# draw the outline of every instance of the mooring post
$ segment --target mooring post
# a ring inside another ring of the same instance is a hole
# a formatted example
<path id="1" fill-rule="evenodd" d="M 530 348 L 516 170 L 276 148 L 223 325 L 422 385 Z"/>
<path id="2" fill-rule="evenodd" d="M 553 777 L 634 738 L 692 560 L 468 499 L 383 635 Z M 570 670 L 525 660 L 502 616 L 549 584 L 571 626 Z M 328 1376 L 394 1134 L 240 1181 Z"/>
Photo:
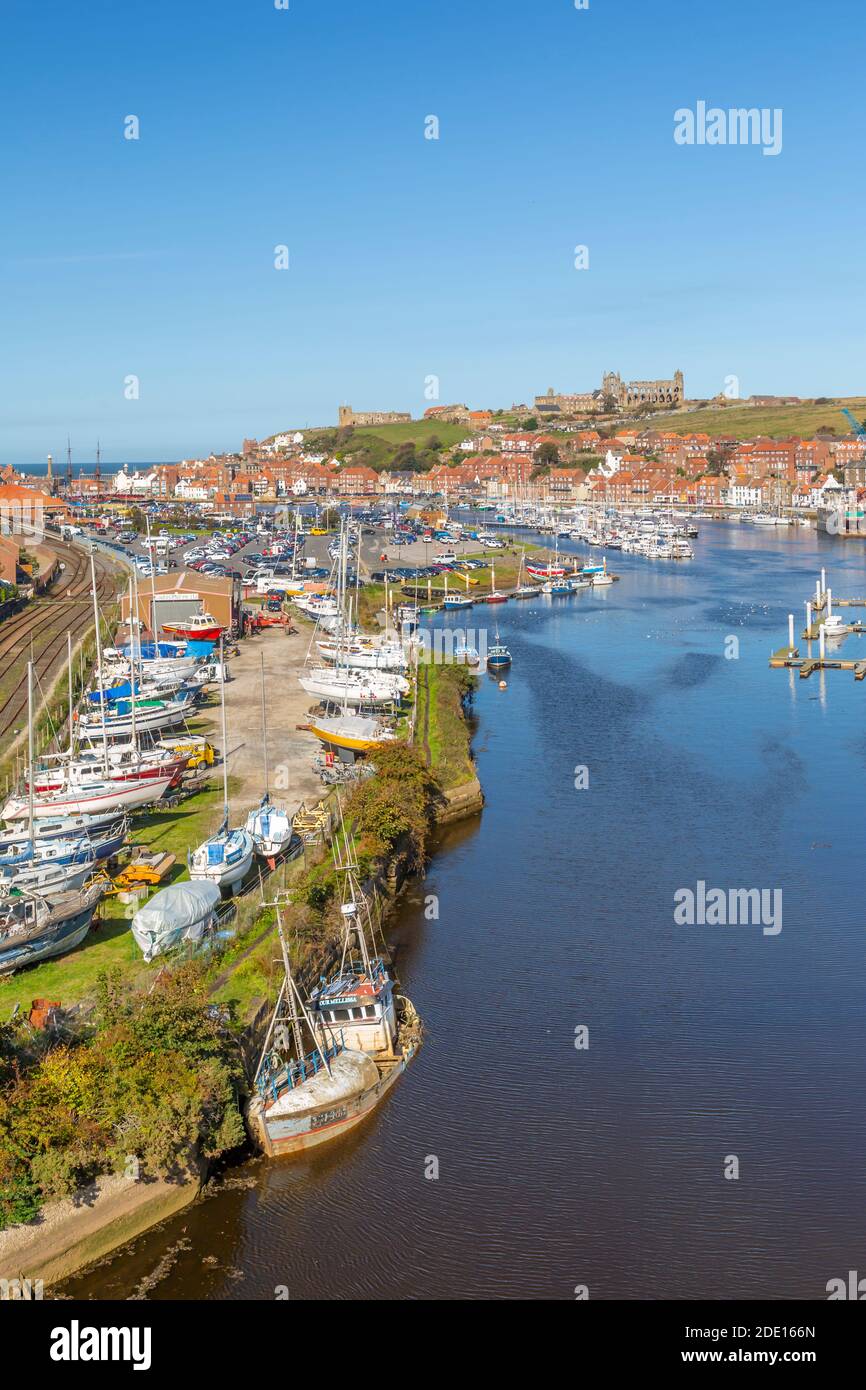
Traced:
<path id="1" fill-rule="evenodd" d="M 825 625 L 822 623 L 819 630 L 819 654 L 821 662 L 823 663 L 825 656 Z"/>
<path id="2" fill-rule="evenodd" d="M 789 613 L 788 617 L 789 639 L 788 648 L 791 653 L 794 649 L 794 615 Z"/>

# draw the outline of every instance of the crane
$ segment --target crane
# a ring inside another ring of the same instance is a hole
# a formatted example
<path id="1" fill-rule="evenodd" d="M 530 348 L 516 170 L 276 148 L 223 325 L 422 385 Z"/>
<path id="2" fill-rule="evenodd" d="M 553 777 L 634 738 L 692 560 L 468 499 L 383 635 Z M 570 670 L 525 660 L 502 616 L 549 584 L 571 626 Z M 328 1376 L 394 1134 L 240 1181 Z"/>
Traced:
<path id="1" fill-rule="evenodd" d="M 860 437 L 866 437 L 866 424 L 857 420 L 851 411 L 847 408 L 843 408 L 842 413 L 848 420 L 852 427 L 854 433 Z"/>

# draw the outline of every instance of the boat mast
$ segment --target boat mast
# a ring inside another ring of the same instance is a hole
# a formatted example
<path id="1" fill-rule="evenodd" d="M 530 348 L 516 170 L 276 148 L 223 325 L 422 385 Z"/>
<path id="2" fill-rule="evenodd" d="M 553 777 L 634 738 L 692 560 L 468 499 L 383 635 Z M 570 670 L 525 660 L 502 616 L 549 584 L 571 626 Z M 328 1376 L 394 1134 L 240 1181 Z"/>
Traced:
<path id="1" fill-rule="evenodd" d="M 30 848 L 32 853 L 34 842 L 34 784 L 35 780 L 34 753 L 33 704 L 33 685 L 32 681 L 33 669 L 32 659 L 28 664 L 27 686 L 28 694 L 28 758 L 29 764 L 28 787 L 28 831 Z"/>
<path id="2" fill-rule="evenodd" d="M 265 682 L 264 655 L 262 650 L 260 654 L 261 664 L 261 705 L 265 784 L 265 798 L 269 799 L 269 771 L 265 703 Z"/>
<path id="3" fill-rule="evenodd" d="M 150 563 L 150 569 L 152 604 L 151 615 L 152 639 L 154 650 L 154 658 L 158 657 L 158 638 L 157 634 L 158 628 L 156 620 L 156 596 L 154 562 L 154 553 L 151 542 L 149 514 L 145 512 L 147 542 L 147 546 Z"/>
<path id="4" fill-rule="evenodd" d="M 227 834 L 229 813 L 227 758 L 228 751 L 227 744 L 227 733 L 225 703 L 225 671 L 223 651 L 223 638 L 221 633 L 219 641 L 220 667 L 221 713 L 222 751 L 224 794 L 224 816 L 223 829 Z"/>
<path id="5" fill-rule="evenodd" d="M 300 1009 L 300 1014 L 306 1021 L 310 1030 L 315 1048 L 327 1073 L 331 1076 L 331 1068 L 326 1055 L 321 1046 L 317 1030 L 305 1007 L 292 974 L 279 907 L 276 911 L 277 925 L 285 973 L 286 1000 L 292 999 L 293 1003 L 291 1022 L 294 1036 L 297 1062 L 301 1062 L 304 1054 L 298 1016 L 296 1009 Z"/>
<path id="6" fill-rule="evenodd" d="M 130 663 L 131 671 L 130 693 L 131 727 L 132 744 L 135 752 L 138 751 L 136 721 L 136 689 L 134 655 L 133 622 L 133 584 L 132 577 L 130 574 L 128 603 L 129 609 L 130 628 L 129 626 L 132 659 Z"/>
<path id="7" fill-rule="evenodd" d="M 73 690 L 72 653 L 72 644 L 71 631 L 67 631 L 68 677 L 68 709 L 69 731 L 69 761 L 72 761 L 74 750 Z"/>
<path id="8" fill-rule="evenodd" d="M 104 689 L 99 622 L 94 553 L 91 549 L 90 560 L 97 659 L 97 674 L 100 697 L 104 769 L 107 777 L 108 771 L 108 746 L 106 724 L 106 706 Z"/>

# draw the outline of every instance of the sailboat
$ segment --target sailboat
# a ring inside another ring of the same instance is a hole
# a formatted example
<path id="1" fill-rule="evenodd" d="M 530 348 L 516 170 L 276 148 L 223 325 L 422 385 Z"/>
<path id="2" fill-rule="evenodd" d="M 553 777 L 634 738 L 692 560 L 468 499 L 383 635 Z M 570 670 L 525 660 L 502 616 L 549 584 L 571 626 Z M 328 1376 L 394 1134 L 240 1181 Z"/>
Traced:
<path id="1" fill-rule="evenodd" d="M 536 586 L 522 582 L 524 572 L 525 558 L 525 550 L 522 550 L 517 579 L 517 585 L 511 594 L 512 598 L 519 600 L 524 600 L 533 597 L 537 592 Z"/>
<path id="2" fill-rule="evenodd" d="M 32 785 L 28 794 L 28 839 L 16 864 L 4 870 L 0 884 L 0 970 L 10 969 L 70 950 L 86 936 L 97 904 L 101 898 L 108 880 L 92 876 L 95 858 L 92 852 L 75 861 L 56 862 L 35 858 L 34 796 Z M 28 662 L 28 753 L 31 766 L 34 756 L 33 683 L 33 662 Z"/>
<path id="3" fill-rule="evenodd" d="M 284 966 L 284 979 L 270 1024 L 255 1079 L 256 1094 L 247 1112 L 251 1127 L 267 1157 L 292 1156 L 343 1135 L 362 1121 L 378 1104 L 414 1057 L 421 1043 L 421 1023 L 410 1001 L 394 994 L 394 984 L 382 958 L 371 956 L 358 899 L 359 889 L 350 866 L 342 908 L 342 954 L 339 967 L 314 991 L 307 1008 L 294 979 L 278 910 L 277 921 Z"/>
<path id="4" fill-rule="evenodd" d="M 222 888 L 233 889 L 244 878 L 252 865 L 254 846 L 251 836 L 246 828 L 229 829 L 228 752 L 225 706 L 225 681 L 220 681 L 221 701 L 222 751 L 224 794 L 224 818 L 217 833 L 187 855 L 190 878 L 209 881 Z M 222 669 L 223 657 L 223 642 L 220 638 L 220 664 Z"/>
<path id="5" fill-rule="evenodd" d="M 344 526 L 341 536 L 340 554 L 337 564 L 337 594 L 335 605 L 338 624 L 336 641 L 326 655 L 334 662 L 332 666 L 308 667 L 303 675 L 299 676 L 299 682 L 304 690 L 322 700 L 343 706 L 349 704 L 357 706 L 380 707 L 399 703 L 409 689 L 409 682 L 396 671 L 377 669 L 359 668 L 348 663 L 347 648 L 355 643 L 347 632 L 349 614 L 346 613 L 346 534 Z"/>
<path id="6" fill-rule="evenodd" d="M 496 589 L 495 580 L 495 564 L 491 561 L 491 591 L 487 596 L 486 601 L 488 604 L 503 603 L 507 601 L 508 596 Z"/>
<path id="7" fill-rule="evenodd" d="M 80 889 L 90 876 L 96 862 L 92 849 L 87 849 L 77 854 L 41 856 L 35 853 L 34 814 L 34 790 L 32 776 L 28 785 L 27 807 L 28 829 L 27 839 L 16 854 L 4 857 L 0 865 L 0 898 L 23 892 L 37 891 L 45 896 Z M 34 755 L 33 664 L 31 660 L 27 667 L 28 735 L 28 756 L 31 767 Z"/>
<path id="8" fill-rule="evenodd" d="M 284 808 L 271 803 L 269 792 L 269 768 L 267 744 L 267 729 L 265 705 L 265 688 L 264 655 L 260 652 L 262 687 L 261 694 L 262 712 L 262 730 L 265 783 L 265 792 L 259 806 L 247 815 L 246 829 L 252 840 L 256 854 L 265 859 L 273 870 L 276 857 L 289 847 L 293 836 L 292 819 Z"/>

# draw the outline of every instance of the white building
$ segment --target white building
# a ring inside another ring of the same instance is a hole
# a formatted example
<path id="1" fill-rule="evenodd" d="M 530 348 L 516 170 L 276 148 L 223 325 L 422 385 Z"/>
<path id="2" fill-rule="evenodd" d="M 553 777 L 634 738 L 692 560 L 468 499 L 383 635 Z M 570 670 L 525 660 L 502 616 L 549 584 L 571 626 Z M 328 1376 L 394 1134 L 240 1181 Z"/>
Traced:
<path id="1" fill-rule="evenodd" d="M 159 480 L 158 475 L 155 471 L 148 474 L 140 474 L 136 471 L 127 474 L 125 465 L 114 477 L 114 490 L 118 493 L 150 496 L 157 492 Z"/>
<path id="2" fill-rule="evenodd" d="M 729 483 L 727 491 L 727 501 L 729 505 L 740 508 L 760 507 L 762 500 L 762 490 L 759 484 L 754 482 L 742 483 Z"/>

